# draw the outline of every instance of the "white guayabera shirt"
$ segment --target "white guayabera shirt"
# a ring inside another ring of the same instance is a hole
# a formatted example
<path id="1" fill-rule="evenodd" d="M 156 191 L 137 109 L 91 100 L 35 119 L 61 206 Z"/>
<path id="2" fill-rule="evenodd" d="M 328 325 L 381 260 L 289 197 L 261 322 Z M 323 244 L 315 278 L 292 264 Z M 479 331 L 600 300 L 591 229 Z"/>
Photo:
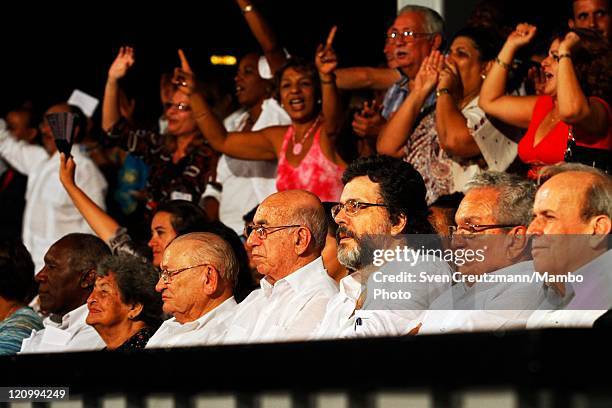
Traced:
<path id="1" fill-rule="evenodd" d="M 31 336 L 23 341 L 21 350 L 19 354 L 62 352 L 99 350 L 107 346 L 93 327 L 86 324 L 85 320 L 88 314 L 88 309 L 86 303 L 78 308 L 64 315 L 60 323 L 53 322 L 49 316 L 43 321 L 44 329 L 38 331 L 33 330 Z"/>
<path id="2" fill-rule="evenodd" d="M 145 348 L 168 347 L 197 346 L 219 344 L 224 338 L 228 328 L 228 323 L 233 316 L 238 306 L 234 297 L 230 297 L 214 309 L 210 311 L 194 321 L 180 324 L 174 317 L 163 322 L 161 326 L 149 340 Z"/>
<path id="3" fill-rule="evenodd" d="M 225 339 L 225 343 L 279 342 L 286 341 L 304 341 L 309 339 L 320 324 L 329 301 L 338 291 L 336 283 L 327 273 L 323 265 L 322 258 L 318 258 L 272 285 L 265 278 L 260 281 L 261 288 L 254 291 L 239 305 L 238 310 Z"/>

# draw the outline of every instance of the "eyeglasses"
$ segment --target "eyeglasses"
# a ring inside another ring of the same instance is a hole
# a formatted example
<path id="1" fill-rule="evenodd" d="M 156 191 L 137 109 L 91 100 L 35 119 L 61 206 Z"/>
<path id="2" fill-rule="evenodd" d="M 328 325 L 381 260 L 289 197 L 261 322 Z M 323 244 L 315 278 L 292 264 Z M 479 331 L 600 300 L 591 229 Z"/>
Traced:
<path id="1" fill-rule="evenodd" d="M 182 102 L 175 104 L 176 103 L 166 102 L 168 103 L 164 103 L 164 110 L 166 111 L 174 107 L 178 110 L 181 111 L 190 111 L 191 107 L 188 105 Z"/>
<path id="2" fill-rule="evenodd" d="M 345 202 L 344 204 L 340 203 L 337 204 L 331 208 L 331 213 L 333 218 L 337 218 L 336 217 L 343 208 L 346 211 L 347 215 L 352 216 L 356 214 L 360 209 L 376 206 L 377 207 L 388 207 L 387 205 L 383 204 L 374 203 L 360 202 L 356 200 L 350 199 Z"/>
<path id="3" fill-rule="evenodd" d="M 264 226 L 260 224 L 249 223 L 245 226 L 244 235 L 248 238 L 254 230 L 257 236 L 261 240 L 265 240 L 269 234 L 288 228 L 297 227 L 301 227 L 301 225 L 272 226 Z"/>
<path id="4" fill-rule="evenodd" d="M 474 234 L 482 232 L 490 229 L 499 228 L 510 228 L 518 226 L 517 224 L 485 224 L 481 225 L 475 224 L 467 223 L 460 226 L 448 226 L 449 234 L 451 237 L 456 234 Z"/>
<path id="5" fill-rule="evenodd" d="M 177 269 L 173 270 L 165 269 L 161 269 L 160 272 L 160 278 L 165 284 L 169 283 L 174 276 L 184 271 L 191 269 L 208 265 L 207 263 L 203 263 L 203 264 L 196 265 Z"/>
<path id="6" fill-rule="evenodd" d="M 427 37 L 432 35 L 432 33 L 425 33 L 405 30 L 401 32 L 396 31 L 392 31 L 386 35 L 386 39 L 390 41 L 396 41 L 400 37 L 407 42 L 412 42 L 416 41 L 420 37 Z"/>

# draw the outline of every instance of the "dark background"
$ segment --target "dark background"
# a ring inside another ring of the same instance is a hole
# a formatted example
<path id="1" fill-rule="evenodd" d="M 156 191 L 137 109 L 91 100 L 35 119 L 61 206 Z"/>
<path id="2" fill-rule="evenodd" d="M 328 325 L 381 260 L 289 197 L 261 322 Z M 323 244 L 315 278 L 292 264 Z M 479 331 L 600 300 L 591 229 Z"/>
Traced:
<path id="1" fill-rule="evenodd" d="M 257 46 L 234 0 L 207 0 L 199 2 L 169 1 L 162 4 L 121 2 L 39 3 L 24 2 L 7 4 L 0 27 L 3 57 L 0 66 L 0 115 L 30 99 L 35 107 L 44 111 L 51 103 L 67 99 L 75 87 L 101 99 L 108 67 L 113 60 L 120 45 L 127 44 L 135 47 L 137 60 L 127 82 L 141 104 L 151 110 L 159 110 L 159 75 L 178 65 L 177 48 L 183 48 L 200 78 L 211 78 L 220 75 L 232 79 L 236 67 L 213 68 L 208 61 L 211 54 L 240 55 L 251 50 L 257 50 Z M 334 45 L 342 66 L 359 65 L 376 65 L 383 62 L 382 50 L 386 28 L 392 21 L 396 12 L 396 0 L 308 0 L 304 1 L 282 0 L 254 0 L 254 6 L 261 10 L 291 53 L 311 57 L 318 43 L 325 40 L 331 26 L 337 24 L 339 28 Z M 534 22 L 545 29 L 559 23 L 565 2 L 528 2 L 524 0 L 506 1 L 509 20 Z M 459 28 L 473 9 L 476 0 L 447 0 L 446 15 L 450 33 Z"/>

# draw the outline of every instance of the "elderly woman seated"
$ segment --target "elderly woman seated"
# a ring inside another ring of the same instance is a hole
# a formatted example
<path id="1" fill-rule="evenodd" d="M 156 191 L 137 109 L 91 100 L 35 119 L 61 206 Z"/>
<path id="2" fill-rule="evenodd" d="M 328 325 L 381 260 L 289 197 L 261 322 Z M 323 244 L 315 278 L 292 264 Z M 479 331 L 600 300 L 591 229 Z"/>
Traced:
<path id="1" fill-rule="evenodd" d="M 0 355 L 9 355 L 16 354 L 21 348 L 22 340 L 30 335 L 33 329 L 38 330 L 43 328 L 41 318 L 27 305 L 38 292 L 38 286 L 34 278 L 34 264 L 29 252 L 21 242 L 14 240 L 0 240 Z"/>
<path id="2" fill-rule="evenodd" d="M 162 302 L 160 296 L 154 291 L 158 278 L 158 274 L 152 264 L 143 262 L 141 258 L 124 255 L 108 257 L 101 261 L 97 268 L 97 276 L 95 286 L 87 301 L 89 312 L 86 320 L 87 324 L 92 325 L 107 345 L 106 350 L 136 350 L 144 348 L 149 339 L 161 324 L 162 310 Z"/>

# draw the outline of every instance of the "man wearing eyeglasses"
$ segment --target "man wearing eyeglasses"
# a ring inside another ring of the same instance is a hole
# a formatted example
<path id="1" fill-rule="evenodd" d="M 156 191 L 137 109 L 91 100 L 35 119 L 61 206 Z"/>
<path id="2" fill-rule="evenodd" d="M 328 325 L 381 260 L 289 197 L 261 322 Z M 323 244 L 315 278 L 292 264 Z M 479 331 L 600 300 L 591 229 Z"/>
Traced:
<path id="1" fill-rule="evenodd" d="M 544 167 L 541 171 L 541 178 L 546 179 L 537 192 L 533 209 L 533 219 L 527 231 L 533 236 L 532 251 L 535 269 L 541 273 L 546 272 L 557 279 L 542 284 L 545 298 L 539 309 L 529 317 L 526 328 L 561 327 L 591 327 L 596 319 L 612 307 L 612 254 L 610 236 L 612 229 L 612 178 L 598 169 L 575 163 L 566 163 L 561 165 Z M 564 282 L 561 278 L 572 278 L 577 279 Z"/>
<path id="2" fill-rule="evenodd" d="M 233 292 L 238 272 L 238 262 L 229 244 L 217 235 L 211 233 L 197 232 L 183 235 L 177 238 L 165 249 L 160 267 L 161 273 L 156 289 L 162 296 L 164 312 L 174 316 L 170 319 L 165 321 L 147 343 L 146 348 L 192 346 L 217 344 L 221 342 L 225 335 L 230 321 L 237 307 Z"/>
<path id="3" fill-rule="evenodd" d="M 324 314 L 326 306 L 330 298 L 337 293 L 336 283 L 328 275 L 323 264 L 321 253 L 326 241 L 327 227 L 326 219 L 321 202 L 314 194 L 300 190 L 290 190 L 273 194 L 259 205 L 252 223 L 246 227 L 247 245 L 252 248 L 252 258 L 259 272 L 264 276 L 260 282 L 261 288 L 252 292 L 239 306 L 224 343 L 292 341 L 306 340 L 319 325 Z"/>
<path id="4" fill-rule="evenodd" d="M 313 338 L 334 338 L 358 336 L 406 335 L 418 323 L 417 319 L 432 300 L 441 294 L 450 284 L 441 282 L 434 282 L 411 286 L 411 299 L 399 302 L 377 301 L 371 279 L 374 268 L 372 256 L 375 250 L 390 249 L 406 245 L 406 234 L 435 234 L 428 220 L 428 210 L 425 201 L 425 187 L 422 177 L 412 166 L 402 160 L 385 156 L 372 156 L 354 161 L 346 170 L 343 176 L 344 187 L 339 204 L 332 209 L 332 214 L 337 224 L 338 261 L 350 270 L 351 274 L 340 281 L 340 291 L 329 303 L 321 327 L 313 334 Z M 446 263 L 433 259 L 429 264 L 419 263 L 415 267 L 431 275 L 450 276 L 450 269 Z"/>
<path id="5" fill-rule="evenodd" d="M 532 182 L 515 175 L 500 172 L 488 171 L 477 175 L 468 183 L 464 198 L 461 202 L 455 216 L 456 226 L 450 228 L 454 254 L 480 251 L 481 257 L 470 259 L 455 259 L 458 271 L 453 277 L 456 283 L 431 304 L 430 310 L 424 315 L 418 334 L 427 334 L 525 328 L 527 320 L 542 300 L 539 282 L 514 282 L 516 276 L 532 276 L 534 269 L 531 260 L 529 240 L 525 230 L 530 221 L 536 187 Z"/>
<path id="6" fill-rule="evenodd" d="M 407 5 L 400 10 L 397 17 L 387 35 L 387 40 L 394 42 L 394 53 L 395 63 L 404 76 L 387 91 L 383 103 L 382 117 L 389 120 L 405 99 L 412 88 L 412 84 L 423 61 L 433 50 L 437 50 L 442 46 L 444 31 L 444 22 L 441 16 L 435 11 L 426 7 L 413 5 Z M 423 109 L 433 105 L 436 97 L 433 93 L 424 105 Z"/>

